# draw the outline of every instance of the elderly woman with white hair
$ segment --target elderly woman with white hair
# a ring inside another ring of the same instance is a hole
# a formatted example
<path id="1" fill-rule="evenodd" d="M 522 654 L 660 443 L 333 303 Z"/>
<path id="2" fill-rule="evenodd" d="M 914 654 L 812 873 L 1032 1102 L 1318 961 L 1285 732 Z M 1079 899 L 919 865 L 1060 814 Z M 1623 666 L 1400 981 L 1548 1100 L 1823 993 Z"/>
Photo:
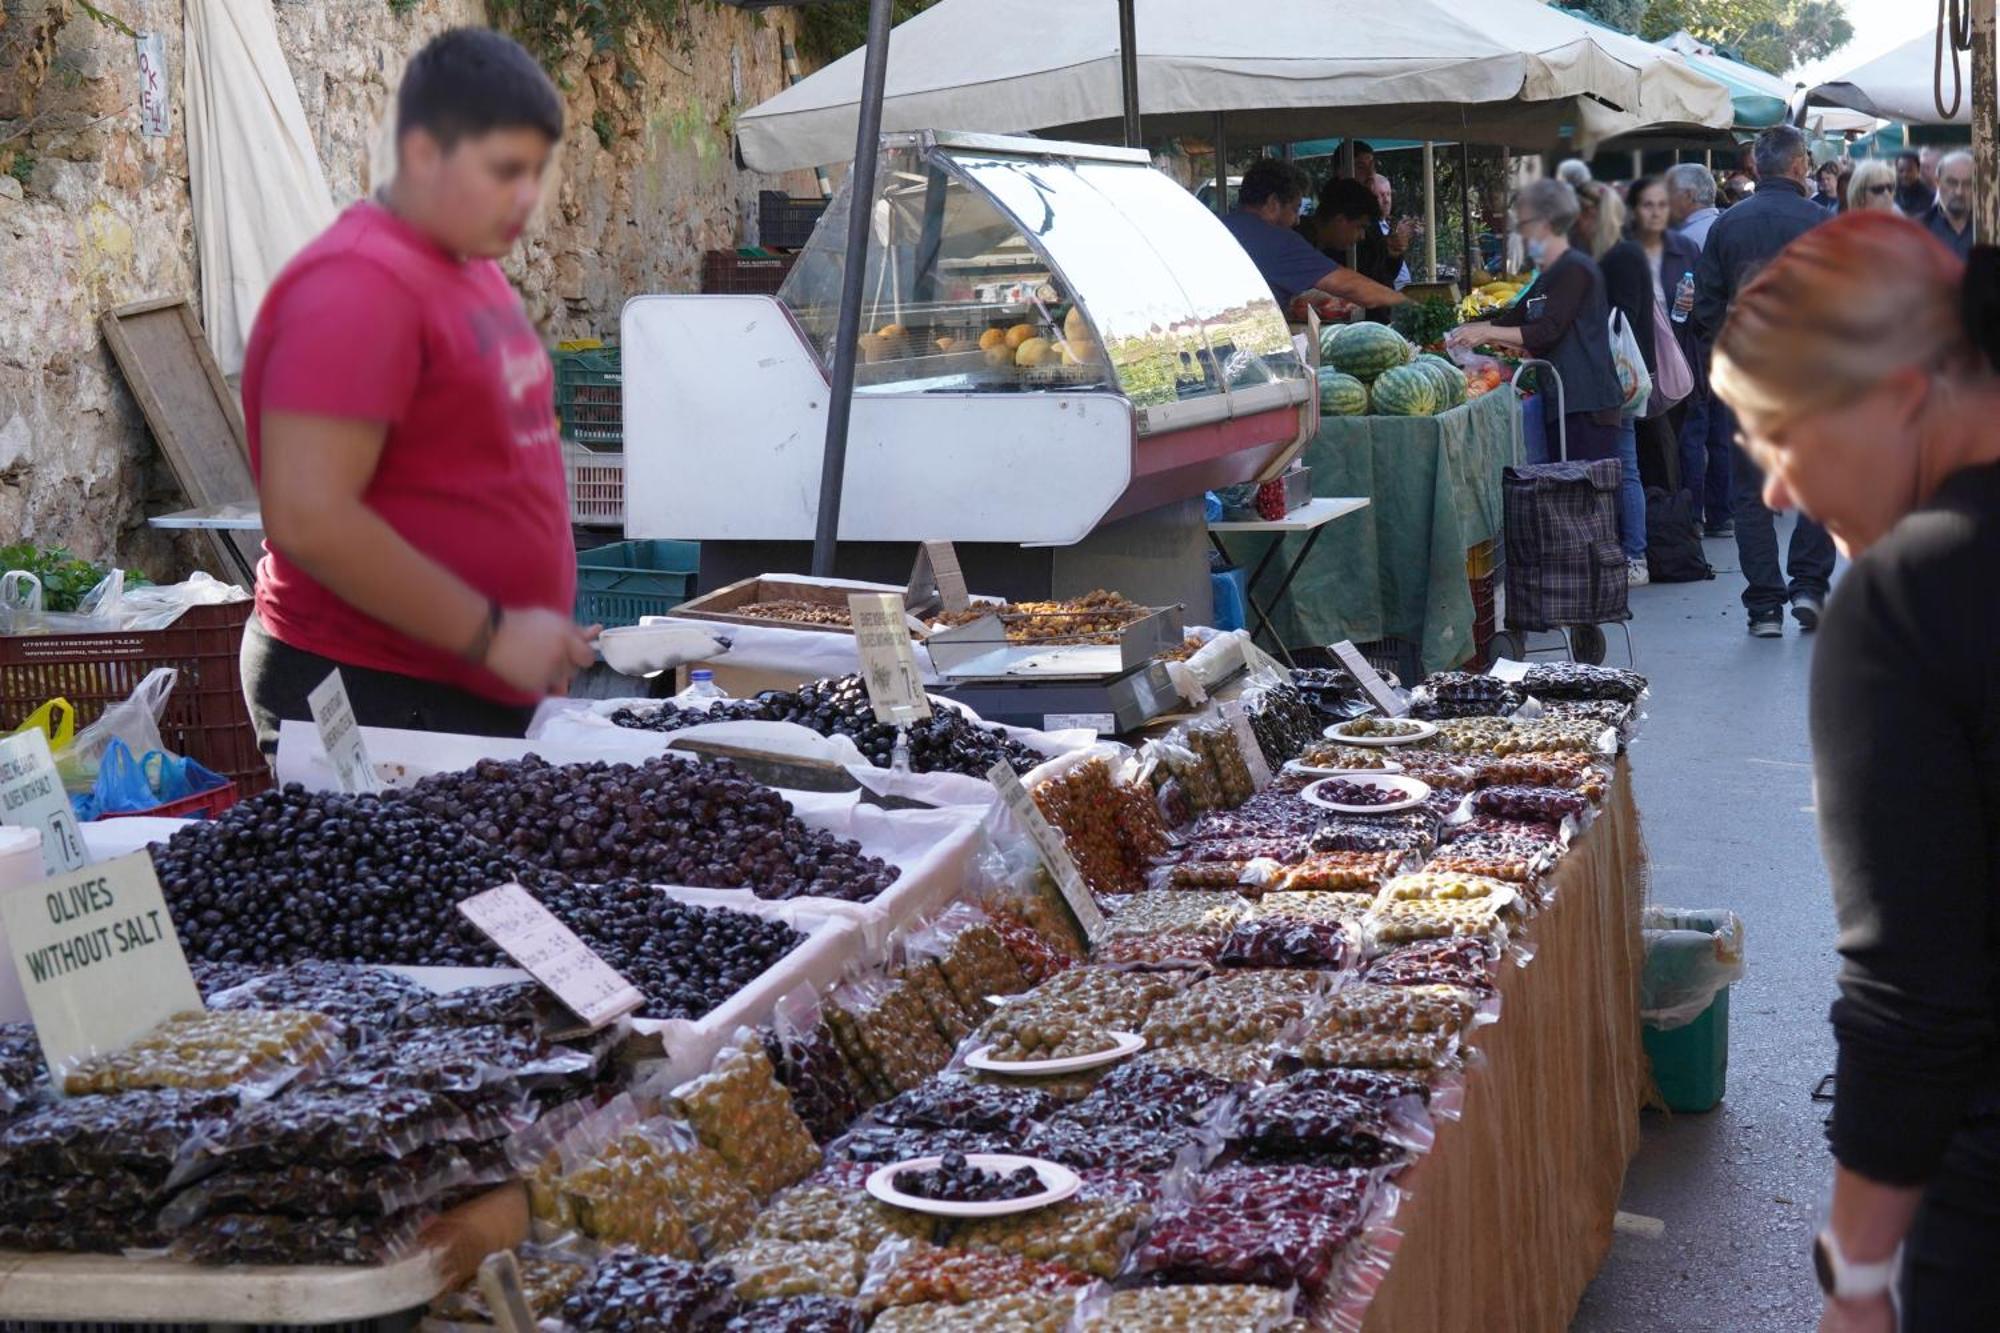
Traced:
<path id="1" fill-rule="evenodd" d="M 1516 227 L 1538 272 L 1532 288 L 1515 304 L 1488 321 L 1465 324 L 1451 334 L 1452 343 L 1469 347 L 1487 342 L 1551 362 L 1562 379 L 1568 458 L 1584 460 L 1618 459 L 1622 398 L 1608 334 L 1609 308 L 1602 271 L 1588 254 L 1571 246 L 1569 237 L 1581 211 L 1576 191 L 1564 181 L 1544 179 L 1529 184 L 1518 193 L 1514 207 Z M 1554 394 L 1544 394 L 1544 401 L 1552 410 Z"/>
<path id="2" fill-rule="evenodd" d="M 1893 213 L 1900 212 L 1895 201 L 1897 186 L 1895 169 L 1889 162 L 1879 159 L 1865 159 L 1857 163 L 1850 177 L 1847 190 L 1847 206 L 1849 211 L 1883 211 Z"/>

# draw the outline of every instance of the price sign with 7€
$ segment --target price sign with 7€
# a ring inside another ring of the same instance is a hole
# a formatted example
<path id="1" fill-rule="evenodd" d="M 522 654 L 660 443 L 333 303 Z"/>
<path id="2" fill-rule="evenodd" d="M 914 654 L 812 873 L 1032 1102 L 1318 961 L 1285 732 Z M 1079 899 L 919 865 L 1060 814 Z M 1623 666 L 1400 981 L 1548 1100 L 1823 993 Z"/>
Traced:
<path id="1" fill-rule="evenodd" d="M 933 715 L 914 656 L 903 597 L 894 593 L 854 593 L 848 598 L 865 687 L 878 720 L 884 724 L 900 726 L 927 719 Z"/>

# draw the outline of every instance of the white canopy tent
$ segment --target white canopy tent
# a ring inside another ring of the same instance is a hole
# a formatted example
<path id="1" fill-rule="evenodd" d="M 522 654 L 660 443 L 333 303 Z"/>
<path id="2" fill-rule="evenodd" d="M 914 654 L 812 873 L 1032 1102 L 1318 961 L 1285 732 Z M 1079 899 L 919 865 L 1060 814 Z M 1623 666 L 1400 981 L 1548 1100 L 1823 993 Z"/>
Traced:
<path id="1" fill-rule="evenodd" d="M 1728 126 L 1733 118 L 1726 88 L 1694 72 L 1673 53 L 1571 17 L 1534 0 L 1486 0 L 1474 19 L 1450 0 L 1406 0 L 1389 8 L 1346 0 L 1147 0 L 1138 10 L 1136 43 L 1140 107 L 1148 135 L 1209 134 L 1215 113 L 1226 113 L 1230 136 L 1244 141 L 1283 142 L 1335 134 L 1369 134 L 1539 147 L 1570 138 L 1580 148 L 1648 125 Z M 981 0 L 945 0 L 894 29 L 882 128 L 1043 133 L 1057 138 L 1116 140 L 1122 132 L 1117 9 L 1112 0 L 1068 0 L 1059 23 L 1023 23 L 1020 11 Z M 738 143 L 748 166 L 770 173 L 843 161 L 852 155 L 864 58 L 857 50 L 742 115 Z"/>
<path id="2" fill-rule="evenodd" d="M 1936 25 L 1927 22 L 1925 30 L 1911 40 L 1837 78 L 1817 85 L 1809 92 L 1809 104 L 1845 107 L 1875 117 L 1916 125 L 1970 124 L 1971 99 L 1970 57 L 1959 55 L 1960 96 L 1956 115 L 1947 120 L 1936 105 Z M 1953 83 L 1949 69 L 1945 70 L 1944 91 L 1948 104 Z"/>

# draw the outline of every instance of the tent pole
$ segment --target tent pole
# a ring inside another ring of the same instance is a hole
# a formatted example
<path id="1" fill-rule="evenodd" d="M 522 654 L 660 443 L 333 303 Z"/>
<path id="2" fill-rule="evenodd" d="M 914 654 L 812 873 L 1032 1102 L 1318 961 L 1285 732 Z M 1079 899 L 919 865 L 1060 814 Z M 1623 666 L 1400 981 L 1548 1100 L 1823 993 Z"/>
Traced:
<path id="1" fill-rule="evenodd" d="M 1435 146 L 1433 141 L 1425 141 L 1423 147 L 1424 213 L 1426 281 L 1436 282 L 1437 264 Z"/>
<path id="2" fill-rule="evenodd" d="M 1138 63 L 1136 49 L 1136 0 L 1118 0 L 1122 106 L 1125 147 L 1142 147 L 1140 105 L 1138 87 Z"/>
<path id="3" fill-rule="evenodd" d="M 850 205 L 820 489 L 811 572 L 818 577 L 833 576 L 839 524 L 869 238 L 873 215 L 873 196 L 879 150 L 889 37 L 892 24 L 892 0 L 871 0 L 855 152 L 850 179 Z"/>
<path id="4" fill-rule="evenodd" d="M 1996 88 L 1995 48 L 1996 0 L 1972 0 L 1971 105 L 1972 143 L 1975 162 L 1974 182 L 1973 235 L 1980 243 L 1991 244 L 2000 234 L 2000 123 L 2000 89 Z"/>
<path id="5" fill-rule="evenodd" d="M 1227 153 L 1225 113 L 1217 112 L 1213 114 L 1213 135 L 1215 158 L 1215 186 L 1216 192 L 1215 211 L 1219 214 L 1229 213 Z"/>
<path id="6" fill-rule="evenodd" d="M 1459 147 L 1459 168 L 1458 191 L 1461 215 L 1461 237 L 1463 260 L 1461 279 L 1462 292 L 1468 294 L 1478 285 L 1479 269 L 1476 259 L 1472 221 L 1473 193 L 1469 143 L 1462 137 Z"/>
<path id="7" fill-rule="evenodd" d="M 798 58 L 791 33 L 780 30 L 782 65 L 788 87 L 796 85 L 801 79 Z M 815 169 L 816 182 L 821 198 L 830 198 L 832 193 L 831 181 L 826 168 L 821 166 Z"/>

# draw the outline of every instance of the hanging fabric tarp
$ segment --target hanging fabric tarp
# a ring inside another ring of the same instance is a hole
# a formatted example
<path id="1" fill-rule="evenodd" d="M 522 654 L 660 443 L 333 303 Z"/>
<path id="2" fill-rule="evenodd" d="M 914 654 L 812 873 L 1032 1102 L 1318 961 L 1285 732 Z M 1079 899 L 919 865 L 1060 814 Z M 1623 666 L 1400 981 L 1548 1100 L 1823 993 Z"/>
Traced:
<path id="1" fill-rule="evenodd" d="M 278 40 L 270 0 L 186 0 L 185 97 L 188 147 L 204 328 L 214 354 L 225 375 L 240 371 L 249 330 L 265 291 L 285 263 L 333 219 L 334 207 L 296 89 Z"/>

